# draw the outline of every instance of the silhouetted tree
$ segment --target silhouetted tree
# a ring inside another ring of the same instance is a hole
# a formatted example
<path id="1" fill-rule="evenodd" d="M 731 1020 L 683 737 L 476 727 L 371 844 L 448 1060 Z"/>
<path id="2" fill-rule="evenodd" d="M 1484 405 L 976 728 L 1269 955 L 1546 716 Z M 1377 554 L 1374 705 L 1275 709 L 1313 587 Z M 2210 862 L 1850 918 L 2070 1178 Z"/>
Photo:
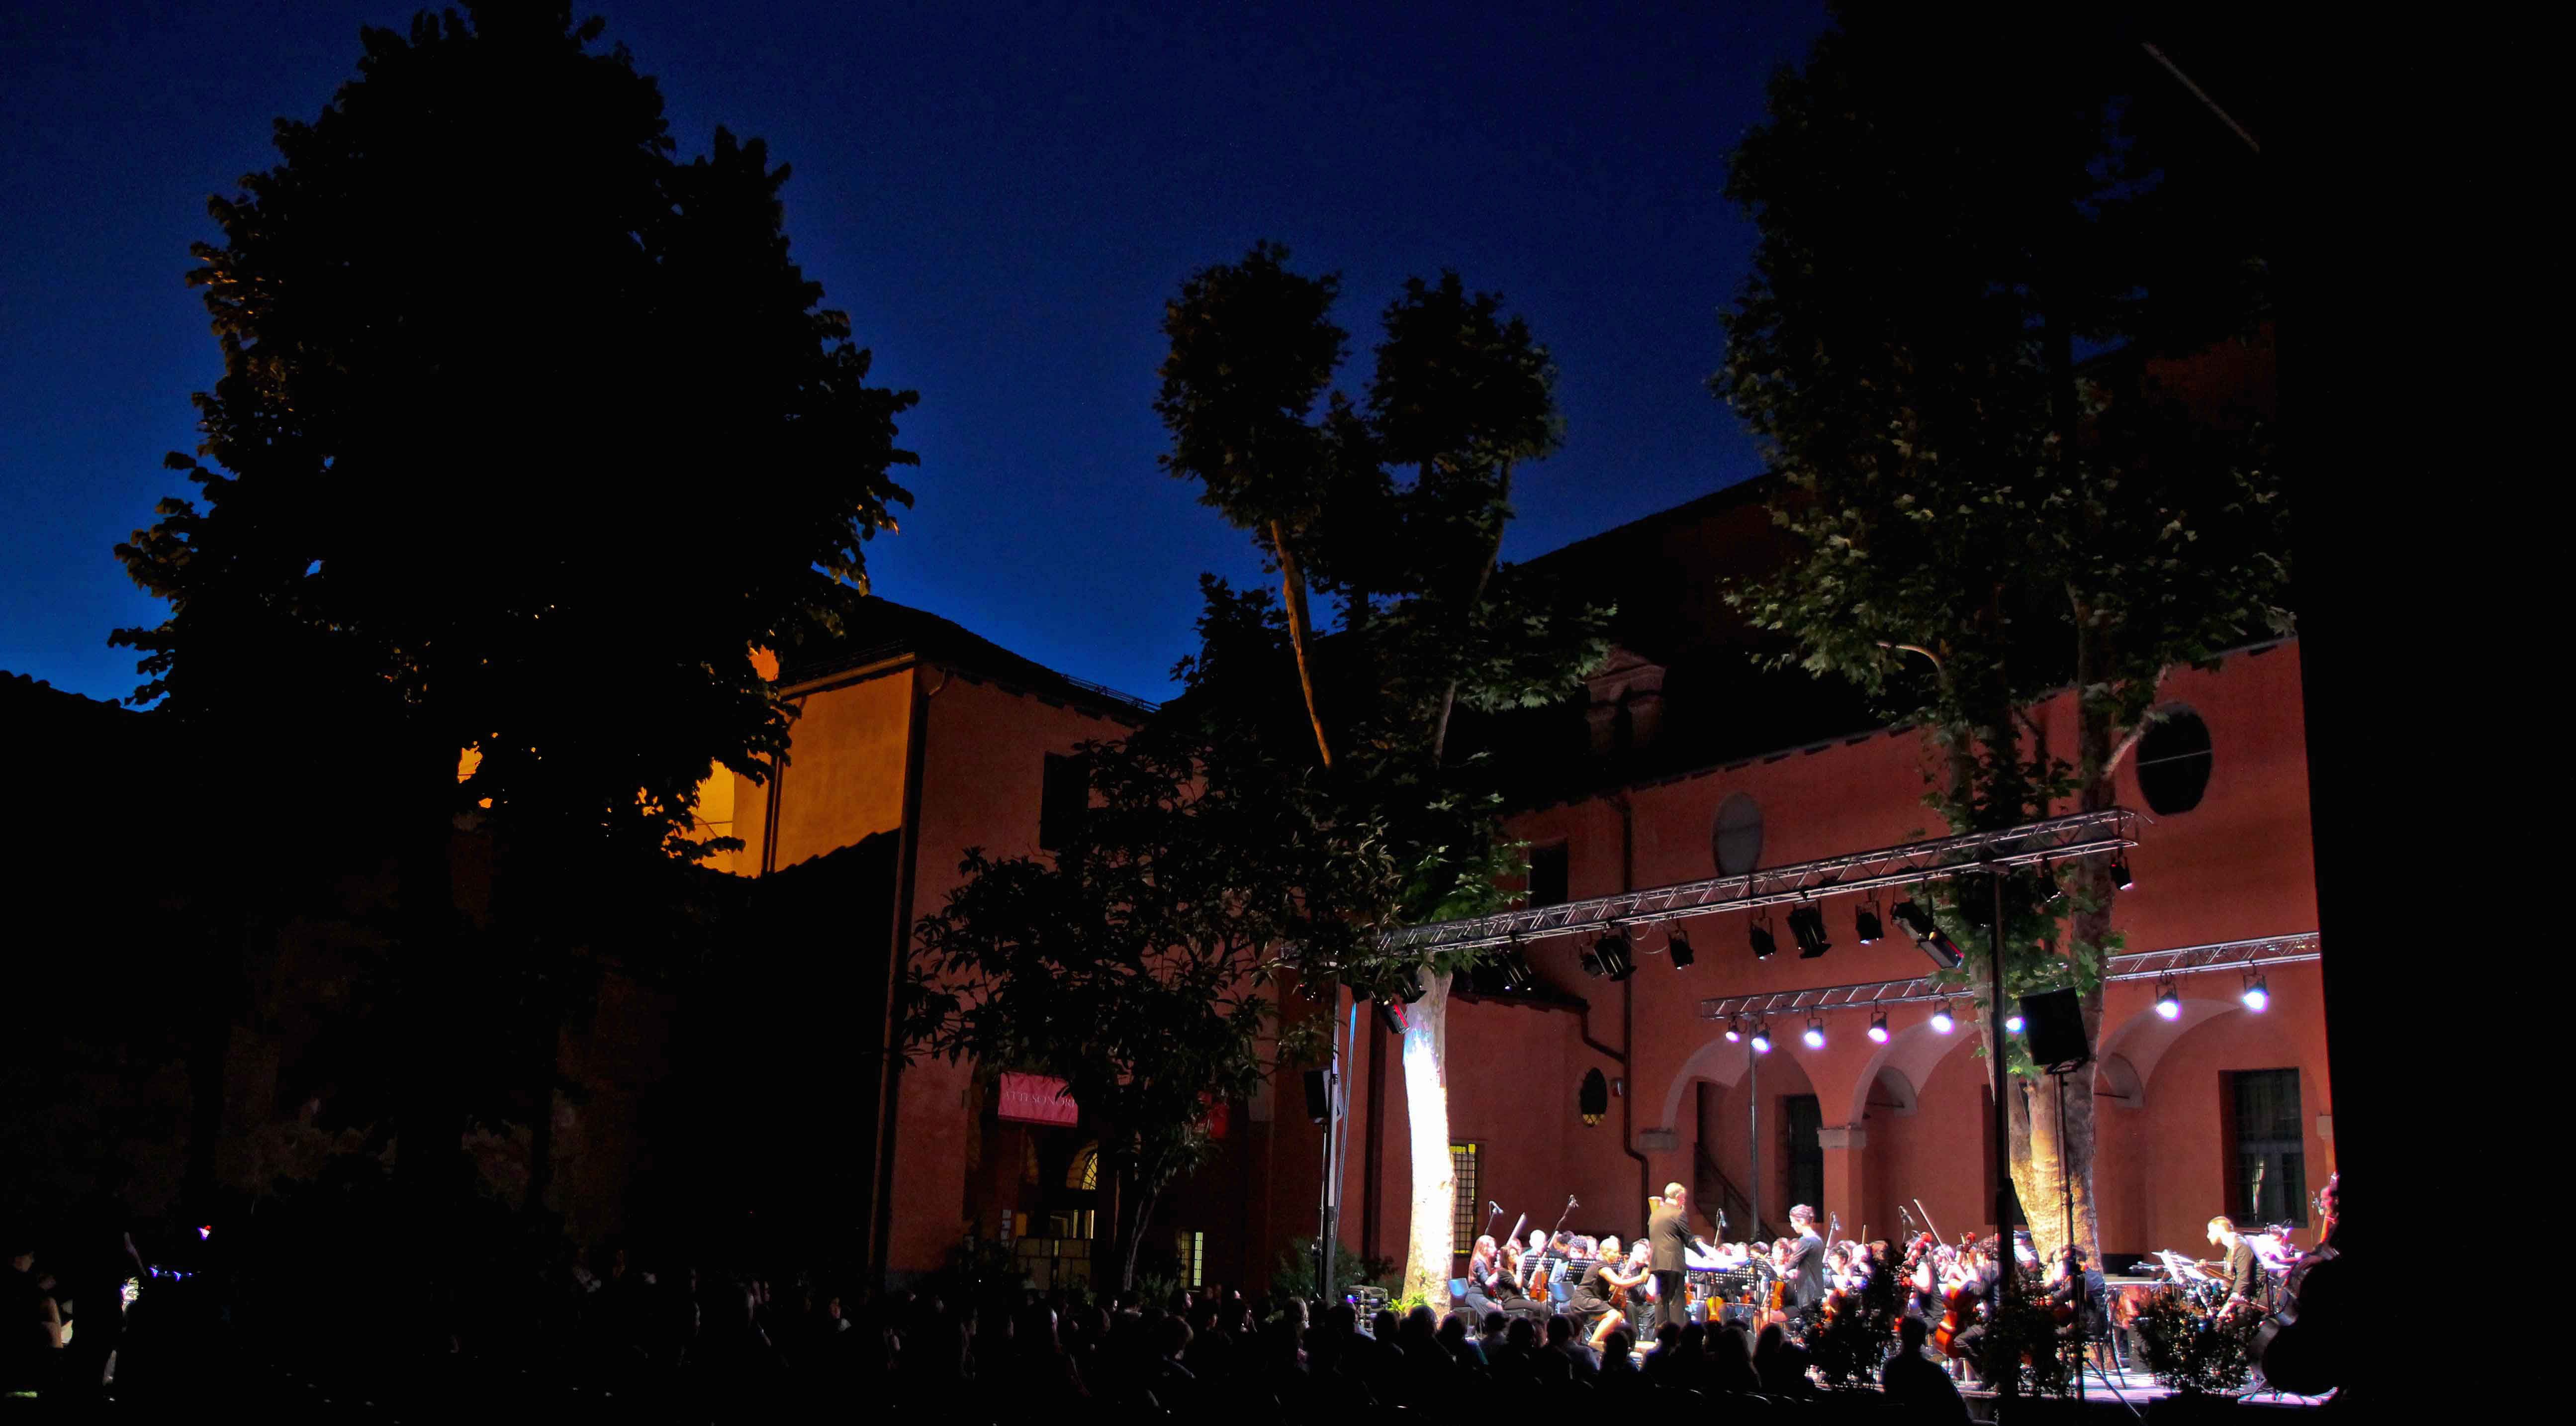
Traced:
<path id="1" fill-rule="evenodd" d="M 1411 282 L 1385 310 L 1364 401 L 1327 391 L 1349 342 L 1330 315 L 1339 280 L 1291 272 L 1284 248 L 1261 243 L 1240 262 L 1195 273 L 1166 311 L 1169 348 L 1159 409 L 1174 439 L 1165 469 L 1206 485 L 1205 499 L 1263 538 L 1283 573 L 1285 636 L 1303 690 L 1343 864 L 1330 890 L 1337 912 L 1372 932 L 1496 908 L 1520 858 L 1502 839 L 1496 784 L 1481 759 L 1450 759 L 1449 729 L 1458 704 L 1486 712 L 1558 701 L 1606 654 L 1606 610 L 1585 606 L 1499 558 L 1516 466 L 1554 452 L 1562 436 L 1547 353 L 1495 294 L 1469 292 L 1456 274 Z M 1310 970 L 1345 977 L 1359 993 L 1412 1001 L 1404 1049 L 1414 1188 L 1408 1293 L 1444 1293 L 1451 1264 L 1444 1013 L 1451 976 L 1473 956 L 1381 957 L 1365 939 L 1347 959 L 1310 961 Z M 1193 692 L 1244 736 L 1259 736 L 1277 699 L 1258 659 L 1238 656 L 1230 673 Z M 1266 622 L 1259 607 L 1211 585 L 1211 622 L 1255 646 Z M 1339 595 L 1342 617 L 1320 649 L 1304 605 L 1308 585 Z"/>
<path id="2" fill-rule="evenodd" d="M 894 480 L 896 418 L 915 398 L 866 384 L 870 358 L 788 255 L 778 194 L 788 169 L 719 128 L 707 156 L 678 162 L 655 83 L 562 4 L 490 4 L 416 18 L 408 33 L 365 29 L 358 71 L 314 121 L 277 123 L 278 163 L 209 205 L 223 241 L 195 248 L 225 371 L 198 403 L 202 444 L 169 460 L 199 487 L 117 551 L 136 581 L 170 604 L 162 624 L 115 635 L 142 652 L 143 689 L 215 747 L 295 789 L 280 837 L 318 855 L 388 853 L 399 872 L 399 972 L 410 1100 L 402 1109 L 405 1169 L 451 1155 L 458 1111 L 433 1068 L 474 1014 L 481 991 L 446 951 L 460 940 L 455 829 L 487 829 L 518 884 L 473 911 L 571 903 L 581 884 L 540 871 L 688 855 L 696 789 L 717 764 L 758 781 L 784 752 L 789 714 L 753 662 L 821 612 L 829 580 L 865 584 L 862 545 L 909 496 Z"/>
<path id="3" fill-rule="evenodd" d="M 1847 3 L 1806 64 L 1774 79 L 1769 116 L 1738 148 L 1728 186 L 1761 225 L 1754 272 L 1728 322 L 1729 356 L 1713 384 L 1764 441 L 1791 491 L 1774 509 L 1805 552 L 1779 579 L 1736 595 L 1760 625 L 1792 634 L 1803 667 L 1854 681 L 1894 719 L 1922 722 L 1947 749 L 1948 775 L 1929 800 L 1957 831 L 2000 828 L 2064 809 L 2111 806 L 2114 771 L 2151 717 L 2165 673 L 2288 627 L 2283 512 L 2258 419 L 2210 408 L 2189 413 L 2156 379 L 2155 358 L 2255 337 L 2263 312 L 2260 256 L 2206 174 L 2236 156 L 2205 152 L 2208 122 L 2178 140 L 2135 86 L 2174 87 L 2130 38 L 2093 17 L 1980 17 L 1899 5 Z M 2098 1035 L 2101 959 L 2118 948 L 2107 867 L 2093 862 L 2019 880 L 2005 916 L 2007 994 L 2073 984 Z M 2081 1240 L 2093 1242 L 2091 1068 L 2069 1085 L 2064 1147 L 2051 1115 L 2010 1094 L 2012 1179 L 2025 1205 L 2055 1201 L 2062 1156 L 2073 1171 Z M 2054 754 L 2031 706 L 2072 683 L 2078 729 L 2072 761 Z M 1984 951 L 1986 908 L 1948 907 L 1960 944 Z M 2043 1252 L 2062 1234 L 2055 1215 L 2032 1214 Z M 2079 367 L 2079 343 L 2107 353 Z"/>
<path id="4" fill-rule="evenodd" d="M 923 919 L 905 981 L 906 1044 L 993 1072 L 1018 1069 L 1062 1078 L 1100 1144 L 1101 1161 L 1121 1190 L 1112 1229 L 1119 1284 L 1132 1285 L 1143 1231 L 1162 1192 L 1214 1151 L 1207 1120 L 1215 1103 L 1249 1099 L 1267 1073 L 1304 1057 L 1308 1033 L 1280 1025 L 1266 996 L 1281 944 L 1305 944 L 1328 956 L 1360 934 L 1346 919 L 1309 910 L 1342 867 L 1327 798 L 1292 769 L 1277 766 L 1269 742 L 1232 737 L 1187 695 L 1129 739 L 1086 746 L 1092 802 L 1052 855 L 995 859 L 971 848 L 960 866 L 965 878 L 940 911 Z"/>

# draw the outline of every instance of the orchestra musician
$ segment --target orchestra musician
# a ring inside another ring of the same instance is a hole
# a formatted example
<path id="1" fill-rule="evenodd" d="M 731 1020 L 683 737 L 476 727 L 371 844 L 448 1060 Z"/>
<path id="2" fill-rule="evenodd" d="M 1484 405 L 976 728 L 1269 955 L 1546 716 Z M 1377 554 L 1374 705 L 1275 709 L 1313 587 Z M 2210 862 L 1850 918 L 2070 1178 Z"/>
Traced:
<path id="1" fill-rule="evenodd" d="M 2090 1264 L 2079 1245 L 2063 1244 L 2053 1257 L 2045 1282 L 2044 1302 L 2060 1311 L 2060 1337 L 2088 1341 L 2101 1337 L 2107 1316 L 2108 1283 L 2101 1272 Z"/>
<path id="2" fill-rule="evenodd" d="M 1496 1243 L 1490 1235 L 1478 1237 L 1475 1242 L 1465 1278 L 1466 1290 L 1461 1304 L 1480 1325 L 1486 1313 L 1494 1309 L 1496 1305 L 1492 1296 L 1492 1278 L 1503 1269 Z"/>
<path id="3" fill-rule="evenodd" d="M 1616 1238 L 1604 1238 L 1600 1258 L 1587 1271 L 1568 1306 L 1583 1321 L 1582 1313 L 1591 1311 L 1586 1302 L 1599 1304 L 1586 1344 L 1599 1352 L 1609 1335 L 1627 1322 L 1629 1311 L 1639 1308 L 1641 1298 L 1651 1299 L 1655 1289 L 1648 1263 L 1652 1246 L 1641 1239 L 1625 1254 L 1619 1253 Z"/>
<path id="4" fill-rule="evenodd" d="M 2209 1219 L 2208 1242 L 2225 1247 L 2224 1274 L 2227 1294 L 2216 1315 L 2221 1322 L 2241 1313 L 2260 1313 L 2265 1276 L 2253 1248 L 2228 1217 L 2221 1215 Z"/>

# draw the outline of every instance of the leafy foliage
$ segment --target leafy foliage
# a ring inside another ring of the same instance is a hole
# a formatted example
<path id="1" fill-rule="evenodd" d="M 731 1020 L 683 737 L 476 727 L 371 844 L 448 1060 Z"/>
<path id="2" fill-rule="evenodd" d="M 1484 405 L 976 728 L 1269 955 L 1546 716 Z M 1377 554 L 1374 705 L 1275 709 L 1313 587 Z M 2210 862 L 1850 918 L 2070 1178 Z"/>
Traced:
<path id="1" fill-rule="evenodd" d="M 1998 829 L 2078 806 L 2108 807 L 2116 763 L 2150 718 L 2167 672 L 2289 628 L 2284 505 L 2258 414 L 2188 407 L 2156 359 L 2254 338 L 2267 311 L 2259 283 L 2215 282 L 2215 272 L 2255 272 L 2191 168 L 2168 168 L 2177 143 L 2125 84 L 2117 22 L 2092 18 L 1970 17 L 1854 0 L 1804 65 L 1774 79 L 1769 116 L 1739 147 L 1727 188 L 1760 222 L 1754 272 L 1727 321 L 1728 359 L 1711 384 L 1763 441 L 1786 489 L 1773 510 L 1801 552 L 1777 577 L 1729 593 L 1756 625 L 1791 636 L 1798 666 L 1852 683 L 1894 720 L 1924 726 L 1946 762 L 1926 800 L 1955 831 Z M 2089 863 L 2008 883 L 2002 935 L 2008 996 L 2072 984 L 2098 1021 L 2100 963 L 2118 948 L 2105 869 Z M 1973 960 L 1951 983 L 1983 985 L 1992 889 L 1961 881 L 1938 892 L 1942 920 Z M 2069 1142 L 2089 1217 L 2090 1075 L 2083 1071 L 2070 1109 Z M 2075 746 L 2055 749 L 2031 708 L 2071 684 L 2078 695 Z M 2055 1139 L 2015 1096 L 2015 1181 L 2030 1193 L 2031 1137 Z M 2079 343 L 2106 353 L 2079 366 Z"/>
<path id="2" fill-rule="evenodd" d="M 2183 1394 L 2223 1394 L 2241 1390 L 2250 1379 L 2253 1365 L 2249 1349 L 2260 1322 L 2254 1314 L 2241 1314 L 2224 1322 L 2205 1318 L 2200 1308 L 2180 1293 L 2158 1293 L 2140 1311 L 2134 1324 L 2144 1363 L 2160 1383 Z"/>
<path id="3" fill-rule="evenodd" d="M 117 551 L 138 583 L 170 602 L 164 623 L 116 635 L 145 654 L 139 700 L 165 696 L 185 715 L 256 728 L 304 699 L 327 706 L 350 775 L 439 820 L 489 799 L 494 817 L 698 853 L 686 843 L 696 788 L 714 761 L 757 780 L 784 750 L 788 715 L 751 661 L 813 615 L 824 578 L 864 582 L 863 544 L 909 496 L 888 474 L 914 458 L 894 445 L 894 419 L 914 397 L 865 384 L 870 359 L 788 256 L 778 194 L 789 170 L 719 128 L 710 154 L 678 163 L 655 83 L 559 4 L 475 6 L 415 20 L 408 34 L 369 28 L 358 73 L 312 123 L 279 121 L 279 163 L 210 205 L 224 242 L 196 246 L 201 288 L 224 354 L 224 377 L 198 400 L 203 443 L 169 461 L 199 487 Z M 460 747 L 480 756 L 462 785 L 453 774 Z M 602 669 L 615 670 L 620 696 L 598 696 Z"/>

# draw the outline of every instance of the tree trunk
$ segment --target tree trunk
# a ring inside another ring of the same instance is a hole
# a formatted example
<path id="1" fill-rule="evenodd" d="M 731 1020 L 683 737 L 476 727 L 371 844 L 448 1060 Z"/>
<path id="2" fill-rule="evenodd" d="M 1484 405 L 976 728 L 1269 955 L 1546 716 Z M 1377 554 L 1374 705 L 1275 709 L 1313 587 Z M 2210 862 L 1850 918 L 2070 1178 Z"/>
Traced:
<path id="1" fill-rule="evenodd" d="M 1508 501 L 1511 479 L 1511 465 L 1506 461 L 1501 467 L 1497 481 L 1495 531 L 1478 568 L 1469 599 L 1459 616 L 1471 624 L 1476 610 L 1481 604 L 1500 555 L 1505 526 L 1500 507 Z M 1444 761 L 1446 735 L 1452 718 L 1459 679 L 1452 677 L 1444 689 L 1432 738 L 1431 757 L 1435 769 Z"/>
<path id="2" fill-rule="evenodd" d="M 1323 766 L 1329 771 L 1333 765 L 1333 756 L 1320 714 L 1309 654 L 1310 630 L 1305 581 L 1281 522 L 1273 520 L 1270 526 L 1273 549 L 1281 569 L 1284 607 L 1304 699 Z"/>
<path id="3" fill-rule="evenodd" d="M 1119 1252 L 1121 1291 L 1132 1291 L 1135 1285 L 1137 1261 L 1146 1229 L 1159 1194 L 1159 1190 L 1149 1190 L 1133 1184 L 1134 1191 L 1122 1195 L 1116 1228 L 1123 1240 Z M 1132 1176 L 1122 1175 L 1122 1180 Z"/>
<path id="4" fill-rule="evenodd" d="M 1454 1257 L 1455 1169 L 1450 1149 L 1447 1080 L 1445 1062 L 1445 1013 L 1451 978 L 1424 967 L 1416 971 L 1426 990 L 1421 999 L 1406 1007 L 1408 1019 L 1401 1045 L 1412 1156 L 1412 1195 L 1408 1253 L 1403 1286 L 1404 1296 L 1429 1302 L 1436 1313 L 1449 1310 L 1449 1284 Z"/>

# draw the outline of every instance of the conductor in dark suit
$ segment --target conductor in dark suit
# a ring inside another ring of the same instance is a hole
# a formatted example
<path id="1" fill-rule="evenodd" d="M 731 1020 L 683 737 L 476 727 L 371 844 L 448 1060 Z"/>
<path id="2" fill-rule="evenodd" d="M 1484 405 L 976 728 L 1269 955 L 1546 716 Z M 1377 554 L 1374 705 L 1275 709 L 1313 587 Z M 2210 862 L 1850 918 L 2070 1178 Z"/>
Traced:
<path id="1" fill-rule="evenodd" d="M 1663 1334 L 1673 1333 L 1686 1318 L 1686 1275 L 1687 1252 L 1694 1239 L 1688 1223 L 1686 1193 L 1681 1183 L 1667 1183 L 1662 1198 L 1653 1204 L 1646 1233 L 1651 1251 L 1649 1265 L 1658 1290 Z"/>

